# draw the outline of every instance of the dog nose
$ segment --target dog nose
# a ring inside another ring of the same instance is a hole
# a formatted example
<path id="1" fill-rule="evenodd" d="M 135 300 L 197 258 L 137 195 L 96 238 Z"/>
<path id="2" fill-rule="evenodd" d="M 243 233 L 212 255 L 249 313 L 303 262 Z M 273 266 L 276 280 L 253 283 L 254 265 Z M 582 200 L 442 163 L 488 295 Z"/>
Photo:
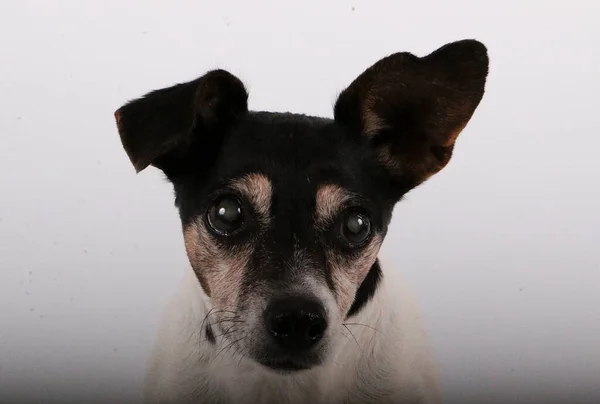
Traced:
<path id="1" fill-rule="evenodd" d="M 280 347 L 288 351 L 296 352 L 308 349 L 314 346 L 317 342 L 321 340 L 327 327 L 325 311 L 321 303 L 312 299 L 304 297 L 287 297 L 273 300 L 268 304 L 265 310 L 264 315 L 267 330 Z"/>

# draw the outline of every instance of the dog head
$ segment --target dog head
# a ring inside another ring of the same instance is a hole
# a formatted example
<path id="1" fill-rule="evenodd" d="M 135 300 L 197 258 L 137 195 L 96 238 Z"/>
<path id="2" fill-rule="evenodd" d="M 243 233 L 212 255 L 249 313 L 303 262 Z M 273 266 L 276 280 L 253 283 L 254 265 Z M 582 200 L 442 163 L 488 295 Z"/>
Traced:
<path id="1" fill-rule="evenodd" d="M 137 172 L 151 165 L 163 171 L 173 185 L 183 229 L 186 250 L 201 287 L 210 299 L 213 315 L 206 318 L 205 326 L 214 340 L 213 327 L 241 354 L 269 368 L 281 371 L 308 369 L 324 361 L 340 336 L 343 322 L 360 311 L 376 291 L 381 275 L 377 256 L 395 205 L 403 195 L 443 168 L 450 160 L 457 137 L 467 124 L 483 96 L 488 67 L 487 49 L 478 41 L 466 40 L 449 44 L 424 57 L 399 52 L 378 61 L 341 92 L 335 104 L 333 120 L 294 114 L 248 111 L 246 90 L 240 80 L 224 70 L 214 70 L 193 81 L 154 91 L 121 107 L 115 114 L 123 146 Z"/>

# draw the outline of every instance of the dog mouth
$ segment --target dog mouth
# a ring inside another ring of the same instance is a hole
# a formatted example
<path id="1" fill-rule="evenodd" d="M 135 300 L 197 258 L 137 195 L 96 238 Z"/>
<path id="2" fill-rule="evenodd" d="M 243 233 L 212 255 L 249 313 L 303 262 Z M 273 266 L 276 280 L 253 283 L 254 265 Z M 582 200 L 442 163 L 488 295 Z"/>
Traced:
<path id="1" fill-rule="evenodd" d="M 285 374 L 298 372 L 311 369 L 313 366 L 289 359 L 280 360 L 266 359 L 262 359 L 257 361 L 260 365 L 278 373 L 283 373 Z"/>
<path id="2" fill-rule="evenodd" d="M 314 351 L 295 354 L 285 353 L 280 352 L 276 354 L 272 352 L 268 353 L 264 352 L 258 355 L 253 355 L 253 358 L 256 363 L 265 368 L 276 373 L 285 374 L 300 372 L 310 370 L 322 364 L 324 359 L 323 352 Z"/>

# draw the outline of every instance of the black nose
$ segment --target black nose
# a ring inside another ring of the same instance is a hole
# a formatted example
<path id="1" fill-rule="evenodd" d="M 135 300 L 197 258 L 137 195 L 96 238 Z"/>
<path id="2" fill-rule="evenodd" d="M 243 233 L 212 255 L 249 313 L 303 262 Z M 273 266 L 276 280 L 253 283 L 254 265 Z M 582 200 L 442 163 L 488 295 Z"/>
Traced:
<path id="1" fill-rule="evenodd" d="M 314 346 L 317 342 L 321 340 L 327 327 L 327 323 L 324 308 L 319 302 L 309 298 L 303 297 L 287 297 L 273 300 L 269 303 L 264 313 L 264 317 L 267 329 L 269 333 L 281 347 L 287 351 L 296 352 L 308 349 Z"/>

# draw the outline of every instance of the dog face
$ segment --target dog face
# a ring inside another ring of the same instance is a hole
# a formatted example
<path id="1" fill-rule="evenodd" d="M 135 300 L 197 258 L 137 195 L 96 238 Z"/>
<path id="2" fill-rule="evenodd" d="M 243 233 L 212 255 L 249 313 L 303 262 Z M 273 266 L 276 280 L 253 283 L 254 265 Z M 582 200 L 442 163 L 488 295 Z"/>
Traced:
<path id="1" fill-rule="evenodd" d="M 173 184 L 182 223 L 187 254 L 201 286 L 213 306 L 203 323 L 210 340 L 216 341 L 215 333 L 241 354 L 275 371 L 291 371 L 311 368 L 325 361 L 342 334 L 343 321 L 359 312 L 374 294 L 382 274 L 376 258 L 396 203 L 407 192 L 443 168 L 450 159 L 457 136 L 466 125 L 483 96 L 488 67 L 487 51 L 479 42 L 468 40 L 449 44 L 422 58 L 404 52 L 386 57 L 368 69 L 340 94 L 334 109 L 334 120 L 303 115 L 247 111 L 247 93 L 241 81 L 223 70 L 212 71 L 194 81 L 155 91 L 120 108 L 115 114 L 123 146 L 138 172 L 151 165 L 161 169 Z"/>

